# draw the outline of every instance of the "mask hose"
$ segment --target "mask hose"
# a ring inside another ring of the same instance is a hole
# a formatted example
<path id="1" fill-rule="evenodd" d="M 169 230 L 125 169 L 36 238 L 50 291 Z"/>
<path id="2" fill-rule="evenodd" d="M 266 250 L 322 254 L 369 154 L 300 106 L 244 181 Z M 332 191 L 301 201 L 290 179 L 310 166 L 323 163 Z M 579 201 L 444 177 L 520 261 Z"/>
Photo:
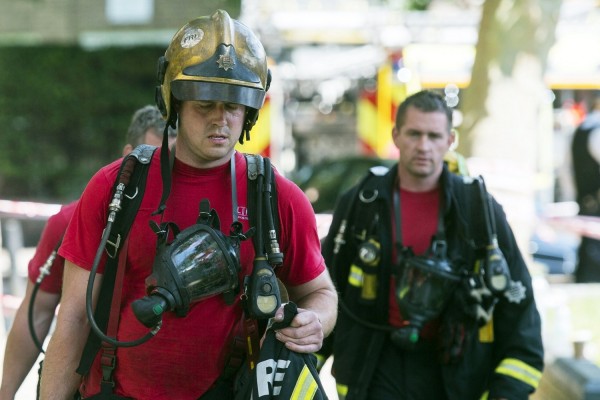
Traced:
<path id="1" fill-rule="evenodd" d="M 42 282 L 45 277 L 50 274 L 50 270 L 55 259 L 59 248 L 62 242 L 62 238 L 48 257 L 43 265 L 39 270 L 39 275 L 34 285 L 30 301 L 28 308 L 28 324 L 31 336 L 35 345 L 40 352 L 44 354 L 45 352 L 41 343 L 35 331 L 33 316 L 34 312 L 34 305 L 36 296 Z"/>
<path id="2" fill-rule="evenodd" d="M 271 182 L 272 170 L 269 158 L 265 158 L 265 169 L 264 198 L 270 243 L 269 246 L 268 261 L 273 267 L 281 265 L 283 262 L 283 253 L 281 253 L 277 236 L 277 232 L 274 225 L 273 212 L 271 200 L 272 192 Z"/>
<path id="3" fill-rule="evenodd" d="M 146 342 L 154 336 L 160 328 L 160 323 L 144 336 L 134 341 L 123 342 L 107 336 L 102 331 L 95 321 L 92 303 L 94 282 L 103 252 L 111 232 L 117 214 L 121 209 L 121 203 L 125 189 L 131 177 L 136 161 L 132 156 L 130 159 L 126 161 L 119 176 L 119 182 L 116 188 L 115 193 L 109 207 L 109 214 L 106 226 L 102 235 L 100 244 L 98 248 L 90 274 L 86 292 L 86 311 L 90 326 L 94 333 L 103 341 L 118 347 L 134 347 Z"/>

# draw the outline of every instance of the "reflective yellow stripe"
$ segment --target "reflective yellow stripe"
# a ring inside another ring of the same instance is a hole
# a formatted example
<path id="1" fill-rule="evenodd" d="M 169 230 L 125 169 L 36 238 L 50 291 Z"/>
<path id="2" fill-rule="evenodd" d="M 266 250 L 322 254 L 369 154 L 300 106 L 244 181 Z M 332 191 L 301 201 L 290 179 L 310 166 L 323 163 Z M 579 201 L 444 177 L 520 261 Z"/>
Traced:
<path id="1" fill-rule="evenodd" d="M 377 295 L 377 276 L 373 274 L 363 274 L 363 285 L 361 293 L 361 298 L 369 300 L 374 300 Z"/>
<path id="2" fill-rule="evenodd" d="M 488 391 L 484 392 L 484 393 L 479 400 L 486 400 L 488 399 L 489 391 Z"/>
<path id="3" fill-rule="evenodd" d="M 352 265 L 350 269 L 350 273 L 348 277 L 348 283 L 352 285 L 357 287 L 361 287 L 362 286 L 363 278 L 363 270 L 357 266 L 356 265 Z"/>
<path id="4" fill-rule="evenodd" d="M 493 319 L 490 319 L 488 323 L 479 329 L 479 341 L 482 343 L 490 343 L 494 342 L 494 338 Z"/>
<path id="5" fill-rule="evenodd" d="M 521 381 L 533 387 L 534 389 L 538 387 L 542 374 L 542 372 L 532 367 L 520 360 L 512 358 L 507 358 L 502 361 L 495 371 L 497 373 L 506 375 Z"/>
<path id="6" fill-rule="evenodd" d="M 346 396 L 348 392 L 348 386 L 342 384 L 336 383 L 336 387 L 338 395 L 342 396 Z"/>
<path id="7" fill-rule="evenodd" d="M 303 368 L 297 381 L 293 392 L 290 398 L 292 400 L 300 400 L 313 399 L 316 392 L 318 386 L 316 381 L 312 375 L 308 367 L 305 365 Z"/>

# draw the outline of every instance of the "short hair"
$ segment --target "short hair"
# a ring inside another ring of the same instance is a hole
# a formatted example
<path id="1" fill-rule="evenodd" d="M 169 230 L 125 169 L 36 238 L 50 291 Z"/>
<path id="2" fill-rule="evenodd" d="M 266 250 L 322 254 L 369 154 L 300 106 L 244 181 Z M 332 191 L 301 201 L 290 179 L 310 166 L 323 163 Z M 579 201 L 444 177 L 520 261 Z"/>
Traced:
<path id="1" fill-rule="evenodd" d="M 395 123 L 397 129 L 401 128 L 405 120 L 407 109 L 412 106 L 423 112 L 442 112 L 446 114 L 448 123 L 448 130 L 452 129 L 452 117 L 453 111 L 447 104 L 444 98 L 439 94 L 435 92 L 427 90 L 423 90 L 408 96 L 400 105 L 397 110 Z"/>
<path id="2" fill-rule="evenodd" d="M 162 137 L 166 122 L 159 110 L 155 105 L 146 105 L 135 112 L 132 117 L 127 133 L 127 143 L 135 147 L 145 142 L 144 135 L 150 129 L 154 129 L 157 136 Z M 171 128 L 169 130 L 169 136 L 175 135 L 176 131 Z"/>

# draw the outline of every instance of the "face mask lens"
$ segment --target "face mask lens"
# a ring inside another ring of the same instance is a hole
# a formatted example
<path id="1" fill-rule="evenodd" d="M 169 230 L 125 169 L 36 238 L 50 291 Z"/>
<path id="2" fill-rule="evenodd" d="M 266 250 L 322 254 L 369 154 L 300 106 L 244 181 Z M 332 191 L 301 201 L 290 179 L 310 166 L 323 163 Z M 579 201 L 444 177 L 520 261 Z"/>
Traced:
<path id="1" fill-rule="evenodd" d="M 404 301 L 414 307 L 430 309 L 441 309 L 447 293 L 447 286 L 451 283 L 448 279 L 430 272 L 416 268 L 410 264 L 406 266 L 407 270 L 403 277 L 401 285 L 402 290 L 400 296 Z"/>
<path id="2" fill-rule="evenodd" d="M 404 315 L 413 321 L 419 323 L 423 323 L 437 316 L 442 310 L 447 300 L 459 278 L 453 274 L 448 264 L 442 260 L 428 259 L 420 257 L 413 257 L 405 262 L 404 269 L 397 291 L 398 304 Z"/>
<path id="3" fill-rule="evenodd" d="M 191 301 L 199 300 L 232 289 L 232 275 L 227 260 L 223 251 L 216 240 L 207 231 L 199 231 L 184 239 L 171 253 L 171 261 L 176 270 L 181 282 L 182 287 L 188 292 Z"/>

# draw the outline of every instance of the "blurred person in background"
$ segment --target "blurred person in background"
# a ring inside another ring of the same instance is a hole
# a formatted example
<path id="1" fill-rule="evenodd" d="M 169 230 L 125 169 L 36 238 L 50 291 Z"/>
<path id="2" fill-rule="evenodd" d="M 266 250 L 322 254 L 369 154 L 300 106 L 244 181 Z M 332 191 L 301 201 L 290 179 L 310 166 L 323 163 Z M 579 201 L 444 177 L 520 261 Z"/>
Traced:
<path id="1" fill-rule="evenodd" d="M 75 201 L 61 207 L 60 211 L 48 219 L 36 248 L 35 254 L 28 264 L 28 279 L 25 296 L 15 315 L 6 343 L 3 373 L 0 389 L 0 400 L 12 400 L 41 352 L 40 348 L 48 333 L 58 305 L 60 301 L 64 263 L 65 259 L 55 254 L 69 222 L 79 201 Z M 165 122 L 157 106 L 147 105 L 137 110 L 133 115 L 126 136 L 126 143 L 121 154 L 127 156 L 137 145 L 144 144 L 161 146 Z M 32 324 L 38 343 L 34 341 L 29 326 L 28 313 L 33 292 L 36 287 Z M 45 266 L 48 261 L 49 274 L 40 277 L 40 268 Z M 176 130 L 169 130 L 170 145 L 175 141 Z"/>
<path id="2" fill-rule="evenodd" d="M 584 216 L 600 217 L 600 97 L 595 99 L 592 109 L 575 131 L 572 141 L 571 154 L 576 191 L 576 198 L 579 208 L 579 215 Z M 576 283 L 600 282 L 600 240 L 582 235 L 578 251 L 578 258 L 574 274 Z"/>
<path id="3" fill-rule="evenodd" d="M 329 232 L 323 244 L 323 255 L 339 293 L 340 310 L 335 330 L 318 354 L 322 365 L 329 355 L 333 355 L 332 371 L 340 400 L 378 400 L 399 399 L 422 400 L 462 400 L 495 399 L 526 400 L 538 385 L 544 364 L 540 317 L 535 302 L 531 278 L 501 206 L 487 193 L 482 179 L 454 175 L 444 163 L 444 157 L 455 140 L 452 124 L 452 111 L 441 96 L 431 91 L 421 91 L 406 98 L 398 109 L 392 135 L 400 154 L 397 165 L 388 170 L 371 170 L 362 182 L 344 194 L 337 204 Z"/>

